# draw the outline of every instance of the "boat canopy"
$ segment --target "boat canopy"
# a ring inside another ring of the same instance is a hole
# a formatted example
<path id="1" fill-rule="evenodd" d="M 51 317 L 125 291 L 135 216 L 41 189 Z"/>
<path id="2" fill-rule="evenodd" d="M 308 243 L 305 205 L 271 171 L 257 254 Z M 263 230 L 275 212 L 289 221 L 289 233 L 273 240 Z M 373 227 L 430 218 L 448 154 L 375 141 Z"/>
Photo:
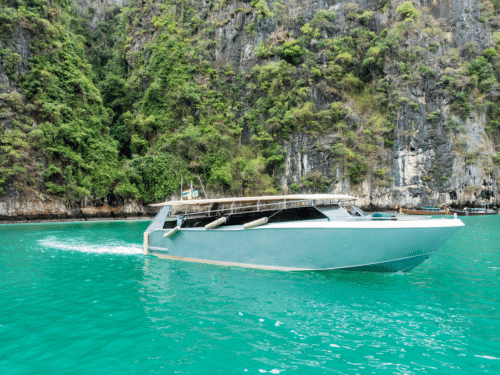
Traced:
<path id="1" fill-rule="evenodd" d="M 228 198 L 206 199 L 183 200 L 177 201 L 168 201 L 149 205 L 152 206 L 170 206 L 193 205 L 200 205 L 214 203 L 250 202 L 292 200 L 290 201 L 311 200 L 325 200 L 348 201 L 357 200 L 358 198 L 346 195 L 328 194 L 296 194 L 294 195 L 268 196 L 250 197 L 232 197 Z"/>

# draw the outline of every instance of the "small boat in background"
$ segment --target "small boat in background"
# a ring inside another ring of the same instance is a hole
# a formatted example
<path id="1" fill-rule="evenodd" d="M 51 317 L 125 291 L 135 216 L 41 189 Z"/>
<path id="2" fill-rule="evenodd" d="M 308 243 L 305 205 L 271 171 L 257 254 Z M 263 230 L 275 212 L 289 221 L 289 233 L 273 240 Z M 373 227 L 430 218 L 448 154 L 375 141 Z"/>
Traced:
<path id="1" fill-rule="evenodd" d="M 450 213 L 449 209 L 448 208 L 444 203 L 441 207 L 422 207 L 419 209 L 404 209 L 399 205 L 398 204 L 395 208 L 400 214 L 413 215 L 449 215 Z"/>
<path id="2" fill-rule="evenodd" d="M 489 208 L 490 204 L 489 203 L 487 204 L 482 204 L 482 208 L 464 208 L 464 210 L 458 210 L 450 209 L 450 213 L 455 213 L 460 216 L 473 216 L 492 215 L 496 215 L 499 213 L 497 210 Z"/>

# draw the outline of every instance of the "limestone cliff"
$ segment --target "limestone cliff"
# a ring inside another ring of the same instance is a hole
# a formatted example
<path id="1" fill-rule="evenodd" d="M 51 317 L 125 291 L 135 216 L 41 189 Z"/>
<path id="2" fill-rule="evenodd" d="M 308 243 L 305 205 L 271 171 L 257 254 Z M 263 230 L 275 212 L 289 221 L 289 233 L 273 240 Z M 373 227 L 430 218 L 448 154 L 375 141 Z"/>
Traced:
<path id="1" fill-rule="evenodd" d="M 397 204 L 410 207 L 441 204 L 466 205 L 497 201 L 499 170 L 499 135 L 500 61 L 498 57 L 500 17 L 495 1 L 395 1 L 272 0 L 234 1 L 215 0 L 168 2 L 111 0 L 103 2 L 75 0 L 75 9 L 87 26 L 79 31 L 86 35 L 87 58 L 99 72 L 94 79 L 106 107 L 113 111 L 110 129 L 118 141 L 121 154 L 133 161 L 125 165 L 130 171 L 111 195 L 78 201 L 80 206 L 96 202 L 134 202 L 134 189 L 119 188 L 124 185 L 141 187 L 134 179 L 134 157 L 142 161 L 158 149 L 166 150 L 172 158 L 167 161 L 186 176 L 202 176 L 214 194 L 261 192 L 331 192 L 360 196 L 362 207 L 392 208 Z M 0 74 L 3 107 L 1 120 L 7 132 L 16 113 L 14 92 L 24 92 L 12 77 L 29 74 L 30 42 L 37 31 L 20 25 L 2 48 L 10 51 L 1 55 Z M 171 70 L 188 69 L 183 80 L 169 87 L 177 76 L 162 66 L 161 47 L 171 59 Z M 11 216 L 17 213 L 12 200 L 19 188 L 5 186 L 10 209 L 0 205 L 0 215 Z M 213 123 L 220 136 L 199 142 L 195 140 L 213 129 L 196 132 L 207 120 Z M 223 147 L 230 150 L 225 158 L 212 156 Z M 172 116 L 171 124 L 158 119 Z M 219 94 L 223 95 L 215 105 L 212 99 Z M 186 48 L 177 61 L 178 48 Z M 34 188 L 40 196 L 46 192 Z"/>
<path id="2" fill-rule="evenodd" d="M 408 50 L 417 47 L 428 49 L 432 42 L 437 46 L 419 62 L 414 63 L 415 70 L 422 66 L 432 69 L 432 76 L 419 74 L 408 82 L 401 82 L 401 72 L 396 61 L 384 61 L 384 79 L 397 87 L 404 101 L 418 104 L 418 110 L 407 104 L 398 109 L 394 123 L 395 128 L 394 145 L 384 156 L 389 184 L 384 184 L 376 177 L 368 177 L 361 184 L 353 186 L 338 167 L 338 159 L 330 152 L 336 140 L 335 132 L 326 132 L 319 140 L 304 133 L 295 133 L 285 142 L 286 156 L 285 167 L 280 179 L 281 184 L 286 188 L 293 183 L 300 184 L 301 179 L 309 173 L 320 172 L 331 179 L 328 192 L 353 194 L 362 198 L 362 205 L 389 208 L 398 204 L 409 207 L 445 203 L 449 205 L 477 203 L 482 200 L 495 202 L 498 191 L 497 143 L 486 133 L 487 121 L 484 112 L 471 114 L 469 118 L 462 120 L 450 112 L 450 95 L 442 90 L 439 83 L 450 66 L 450 52 L 466 54 L 467 43 L 479 52 L 494 45 L 491 34 L 493 30 L 487 22 L 481 21 L 480 3 L 473 1 L 455 1 L 449 2 L 422 1 L 413 3 L 424 8 L 432 29 L 423 31 L 416 28 L 408 30 L 404 45 Z M 213 14 L 216 21 L 229 19 L 229 23 L 217 30 L 217 39 L 220 44 L 215 53 L 215 59 L 227 60 L 240 69 L 250 69 L 256 62 L 255 52 L 258 44 L 289 32 L 297 38 L 300 31 L 296 25 L 283 25 L 276 21 L 261 22 L 255 14 L 250 17 L 241 13 L 232 17 L 232 12 L 246 3 L 233 2 L 224 14 Z M 375 13 L 370 22 L 370 29 L 378 34 L 384 29 L 393 27 L 401 18 L 396 11 L 396 6 L 390 11 L 376 12 L 389 2 L 379 1 L 338 2 L 334 1 L 287 1 L 278 15 L 295 19 L 302 18 L 304 23 L 311 21 L 316 13 L 323 9 L 335 10 L 336 17 L 332 30 L 332 37 L 346 35 L 353 24 L 345 18 L 354 8 L 359 15 L 368 9 Z M 236 29 L 248 27 L 253 22 L 257 22 L 257 37 L 251 38 L 237 33 Z M 324 107 L 329 102 L 314 90 L 311 99 Z M 363 113 L 351 107 L 358 120 L 363 123 Z M 452 130 L 447 126 L 450 122 L 454 124 Z M 432 113 L 436 119 L 428 119 Z"/>

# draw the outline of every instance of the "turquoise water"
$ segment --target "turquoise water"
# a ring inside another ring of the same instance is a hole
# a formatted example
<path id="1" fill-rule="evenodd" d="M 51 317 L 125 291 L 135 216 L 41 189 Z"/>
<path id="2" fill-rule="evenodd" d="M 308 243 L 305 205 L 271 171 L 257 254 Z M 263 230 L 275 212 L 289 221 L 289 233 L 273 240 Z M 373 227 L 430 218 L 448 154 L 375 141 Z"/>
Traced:
<path id="1" fill-rule="evenodd" d="M 500 220 L 499 216 L 464 218 L 466 226 L 433 257 L 409 274 L 325 273 L 289 273 L 221 267 L 143 257 L 139 246 L 148 221 L 85 223 L 0 225 L 0 374 L 263 374 L 500 374 Z"/>

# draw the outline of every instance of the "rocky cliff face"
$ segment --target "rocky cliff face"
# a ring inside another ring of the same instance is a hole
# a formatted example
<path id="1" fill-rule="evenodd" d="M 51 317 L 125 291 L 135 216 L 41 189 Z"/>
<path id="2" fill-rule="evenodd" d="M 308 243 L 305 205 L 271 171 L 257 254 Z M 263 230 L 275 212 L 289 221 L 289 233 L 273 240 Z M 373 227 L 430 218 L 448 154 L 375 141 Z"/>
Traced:
<path id="1" fill-rule="evenodd" d="M 221 75 L 230 68 L 228 83 L 236 83 L 235 77 L 241 77 L 242 84 L 236 100 L 230 107 L 241 129 L 237 143 L 244 147 L 269 147 L 269 140 L 256 145 L 255 137 L 267 137 L 247 119 L 258 117 L 272 138 L 283 150 L 283 161 L 266 172 L 279 182 L 282 192 L 326 192 L 359 195 L 363 207 L 392 208 L 397 204 L 410 207 L 441 204 L 464 205 L 497 201 L 499 171 L 497 105 L 500 97 L 498 48 L 500 19 L 495 2 L 466 0 L 450 1 L 381 1 L 285 0 L 223 1 L 213 0 L 173 2 L 167 6 L 156 2 L 75 0 L 81 14 L 91 14 L 90 25 L 93 30 L 107 22 L 106 11 L 128 5 L 127 12 L 122 19 L 128 26 L 122 47 L 128 70 L 139 72 L 134 78 L 146 92 L 157 78 L 144 73 L 154 42 L 166 34 L 179 32 L 174 28 L 162 28 L 161 18 L 167 14 L 191 24 L 191 35 L 205 43 L 205 56 L 199 59 Z M 279 73 L 271 68 L 286 61 L 292 78 L 300 82 L 302 102 L 285 114 L 300 123 L 307 102 L 315 108 L 302 125 L 290 127 L 290 131 L 284 131 L 282 122 L 277 131 L 270 125 L 275 107 L 269 106 L 254 116 L 249 114 L 261 98 L 276 101 L 270 94 L 296 90 L 293 84 L 285 82 L 287 77 L 272 81 Z M 30 41 L 34 32 L 21 26 L 10 44 L 12 52 L 21 56 L 14 69 L 27 73 Z M 1 93 L 20 91 L 5 72 L 5 55 L 0 66 Z M 198 87 L 220 90 L 220 81 L 210 86 L 210 74 L 194 74 Z M 0 207 L 0 216 L 30 211 L 11 201 Z M 135 107 L 135 114 L 146 116 L 145 105 Z M 2 120 L 8 128 L 9 111 L 2 111 Z M 198 109 L 180 119 L 186 122 L 189 116 L 198 119 Z M 263 77 L 268 70 L 273 93 Z M 216 180 L 213 173 L 208 182 Z"/>
<path id="2" fill-rule="evenodd" d="M 15 93 L 20 93 L 19 82 L 12 78 L 29 72 L 28 59 L 32 57 L 32 53 L 30 47 L 34 31 L 17 25 L 14 32 L 14 36 L 3 41 L 2 46 L 3 48 L 0 57 L 0 122 L 8 127 L 11 123 L 14 112 L 19 108 L 19 96 Z"/>
<path id="3" fill-rule="evenodd" d="M 99 1 L 91 0 L 74 0 L 72 3 L 74 4 L 77 12 L 81 16 L 87 16 L 90 20 L 90 24 L 91 28 L 95 30 L 100 23 L 104 21 L 107 12 L 113 9 L 117 8 L 121 8 L 127 5 L 133 1 L 127 0 L 97 0 Z"/>
<path id="4" fill-rule="evenodd" d="M 493 28 L 483 18 L 489 4 L 466 1 L 414 1 L 432 26 L 426 30 L 415 28 L 407 31 L 402 47 L 408 50 L 419 48 L 431 49 L 422 60 L 414 62 L 414 71 L 423 66 L 432 70 L 433 74 L 412 76 L 410 82 L 401 82 L 401 71 L 396 61 L 384 61 L 383 79 L 395 86 L 405 102 L 413 105 L 404 105 L 398 109 L 394 121 L 394 144 L 383 157 L 390 183 L 380 185 L 380 179 L 371 176 L 355 186 L 344 178 L 337 158 L 331 151 L 337 140 L 336 131 L 326 132 L 319 139 L 306 133 L 296 133 L 283 143 L 286 153 L 285 166 L 280 178 L 281 185 L 287 190 L 294 183 L 299 185 L 304 176 L 318 172 L 329 179 L 328 192 L 358 195 L 364 206 L 390 208 L 398 204 L 411 207 L 444 203 L 448 205 L 475 204 L 484 201 L 495 202 L 498 191 L 497 145 L 493 136 L 487 134 L 488 122 L 484 111 L 472 112 L 468 118 L 461 119 L 449 109 L 452 99 L 440 83 L 453 65 L 450 61 L 450 54 L 458 54 L 467 60 L 467 47 L 477 52 L 493 46 L 492 34 Z M 215 60 L 228 61 L 236 68 L 248 71 L 257 63 L 256 51 L 259 44 L 281 37 L 288 33 L 297 39 L 301 32 L 300 25 L 311 21 L 320 10 L 334 10 L 336 18 L 328 33 L 330 37 L 342 37 L 355 27 L 347 18 L 348 13 L 370 11 L 375 13 L 369 22 L 369 28 L 378 34 L 402 21 L 395 7 L 403 2 L 373 1 L 283 1 L 277 8 L 278 18 L 287 18 L 291 23 L 280 22 L 276 19 L 260 19 L 257 14 L 235 13 L 238 8 L 248 6 L 248 3 L 235 1 L 219 13 L 214 12 L 209 16 L 216 22 L 229 21 L 216 30 L 217 47 L 213 56 Z M 314 89 L 309 99 L 325 108 L 329 100 Z M 257 31 L 252 37 L 238 31 L 254 23 Z M 363 113 L 352 114 L 363 123 Z M 316 54 L 318 65 L 323 63 L 321 54 Z M 395 4 L 392 9 L 382 11 L 389 3 Z M 269 9 L 275 3 L 268 2 Z"/>
<path id="5" fill-rule="evenodd" d="M 25 196 L 3 199 L 0 202 L 0 222 L 43 220 L 80 220 L 84 221 L 97 218 L 118 219 L 133 218 L 145 216 L 150 217 L 156 214 L 157 210 L 149 208 L 146 209 L 135 201 L 125 202 L 124 204 L 111 206 L 106 201 L 99 204 L 95 202 L 90 202 L 79 205 L 61 200 L 47 202 L 35 197 L 30 198 Z"/>

